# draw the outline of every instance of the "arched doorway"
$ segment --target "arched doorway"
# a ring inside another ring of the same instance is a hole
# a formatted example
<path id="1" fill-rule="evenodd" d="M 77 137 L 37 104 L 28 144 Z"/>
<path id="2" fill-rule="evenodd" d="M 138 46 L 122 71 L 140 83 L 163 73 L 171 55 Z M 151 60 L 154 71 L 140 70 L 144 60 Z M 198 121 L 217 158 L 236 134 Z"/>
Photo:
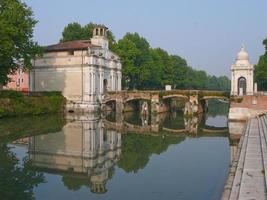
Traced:
<path id="1" fill-rule="evenodd" d="M 238 95 L 243 96 L 241 95 L 246 95 L 246 78 L 242 77 L 241 76 L 238 80 Z"/>
<path id="2" fill-rule="evenodd" d="M 103 93 L 106 93 L 107 91 L 108 83 L 107 79 L 104 79 L 103 82 Z"/>

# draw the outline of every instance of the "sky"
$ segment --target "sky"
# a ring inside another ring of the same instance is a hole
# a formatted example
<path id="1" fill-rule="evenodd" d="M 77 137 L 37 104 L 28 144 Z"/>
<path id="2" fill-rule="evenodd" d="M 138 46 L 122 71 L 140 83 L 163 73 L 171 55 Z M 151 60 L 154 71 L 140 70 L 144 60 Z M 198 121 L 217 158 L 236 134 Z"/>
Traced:
<path id="1" fill-rule="evenodd" d="M 234 63 L 236 55 L 240 49 L 241 45 L 244 44 L 250 56 L 250 60 L 252 64 L 256 64 L 260 55 L 264 53 L 263 39 L 267 37 L 267 14 L 266 10 L 267 6 L 267 0 L 157 0 L 69 0 L 23 0 L 34 12 L 35 19 L 39 21 L 34 30 L 34 40 L 41 45 L 50 45 L 58 42 L 64 28 L 68 23 L 77 22 L 84 25 L 90 22 L 104 24 L 113 32 L 117 40 L 122 38 L 128 32 L 136 32 L 148 40 L 152 48 L 160 47 L 171 54 L 178 55 L 186 59 L 189 65 L 196 69 L 204 70 L 211 75 L 230 75 L 230 66 Z"/>

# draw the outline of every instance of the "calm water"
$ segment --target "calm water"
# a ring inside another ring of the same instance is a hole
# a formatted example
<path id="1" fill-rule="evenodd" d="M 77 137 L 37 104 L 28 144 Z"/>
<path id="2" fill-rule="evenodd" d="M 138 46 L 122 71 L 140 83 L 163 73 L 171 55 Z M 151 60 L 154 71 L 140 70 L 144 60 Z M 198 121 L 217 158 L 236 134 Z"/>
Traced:
<path id="1" fill-rule="evenodd" d="M 200 200 L 219 199 L 222 192 L 227 175 L 233 149 L 229 138 L 227 120 L 227 107 L 223 104 L 210 109 L 206 115 L 187 120 L 183 118 L 181 113 L 170 113 L 148 118 L 142 118 L 137 114 L 132 113 L 122 116 L 116 116 L 112 113 L 102 120 L 99 116 L 89 115 L 81 116 L 69 115 L 64 118 L 58 115 L 18 119 L 0 120 L 0 199 L 79 199 L 101 199 L 116 200 L 121 199 L 134 200 L 141 199 L 152 200 L 193 199 Z"/>

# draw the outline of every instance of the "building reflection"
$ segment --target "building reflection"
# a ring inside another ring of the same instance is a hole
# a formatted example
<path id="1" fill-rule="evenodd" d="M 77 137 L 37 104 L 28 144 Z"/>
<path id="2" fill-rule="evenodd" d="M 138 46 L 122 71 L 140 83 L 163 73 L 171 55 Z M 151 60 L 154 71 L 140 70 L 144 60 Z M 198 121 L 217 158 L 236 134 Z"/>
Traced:
<path id="1" fill-rule="evenodd" d="M 59 173 L 64 173 L 65 175 L 82 177 L 87 179 L 92 192 L 98 193 L 102 193 L 106 192 L 106 182 L 111 175 L 109 174 L 110 170 L 118 161 L 121 154 L 121 134 L 111 130 L 104 129 L 102 121 L 95 116 L 73 116 L 69 115 L 67 118 L 67 124 L 61 129 L 63 130 L 56 133 L 30 137 L 29 142 L 29 155 L 30 159 L 34 165 L 44 171 Z"/>
<path id="2" fill-rule="evenodd" d="M 245 129 L 246 123 L 247 122 L 241 121 L 230 121 L 228 122 L 229 132 L 230 143 L 231 157 L 231 162 L 232 164 L 237 154 L 238 147 L 239 141 Z"/>
<path id="3" fill-rule="evenodd" d="M 149 157 L 155 152 L 159 153 L 165 151 L 170 144 L 177 144 L 185 140 L 186 137 L 228 137 L 228 127 L 216 127 L 216 124 L 212 124 L 206 125 L 207 116 L 195 116 L 191 118 L 185 118 L 180 114 L 175 112 L 173 113 L 165 113 L 160 115 L 150 116 L 133 116 L 133 113 L 129 113 L 122 116 L 112 118 L 112 120 L 102 118 L 93 114 L 81 115 L 65 115 L 66 123 L 61 130 L 56 132 L 47 134 L 34 136 L 16 141 L 16 145 L 23 145 L 28 144 L 29 156 L 32 164 L 42 172 L 50 173 L 60 175 L 64 184 L 68 189 L 77 190 L 84 186 L 89 187 L 93 193 L 103 193 L 107 192 L 106 184 L 113 174 L 115 164 L 125 170 L 131 172 L 145 167 L 141 161 L 149 161 Z M 234 159 L 237 149 L 238 140 L 234 138 L 229 137 L 231 153 L 231 161 Z M 129 166 L 129 157 L 134 154 L 136 158 L 140 158 L 140 164 L 135 159 Z M 142 147 L 137 150 L 134 145 L 137 140 Z M 235 125 L 229 131 L 237 129 Z M 151 134 L 154 137 L 144 137 Z M 122 150 L 123 145 L 128 147 Z M 226 115 L 224 120 L 228 121 Z M 127 133 L 135 133 L 134 135 Z M 137 136 L 141 134 L 144 136 Z"/>

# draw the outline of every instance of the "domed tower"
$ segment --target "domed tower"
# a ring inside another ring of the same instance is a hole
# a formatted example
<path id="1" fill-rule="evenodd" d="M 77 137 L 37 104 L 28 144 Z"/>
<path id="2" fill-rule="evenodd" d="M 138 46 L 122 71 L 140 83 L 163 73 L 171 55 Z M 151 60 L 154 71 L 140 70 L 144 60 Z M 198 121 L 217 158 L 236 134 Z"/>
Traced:
<path id="1" fill-rule="evenodd" d="M 249 58 L 248 54 L 245 49 L 244 45 L 243 44 L 240 51 L 237 55 L 236 62 L 231 67 L 231 95 L 236 95 L 240 96 L 247 95 L 253 95 L 253 87 L 254 83 L 253 79 L 254 73 L 254 66 L 249 63 Z"/>

